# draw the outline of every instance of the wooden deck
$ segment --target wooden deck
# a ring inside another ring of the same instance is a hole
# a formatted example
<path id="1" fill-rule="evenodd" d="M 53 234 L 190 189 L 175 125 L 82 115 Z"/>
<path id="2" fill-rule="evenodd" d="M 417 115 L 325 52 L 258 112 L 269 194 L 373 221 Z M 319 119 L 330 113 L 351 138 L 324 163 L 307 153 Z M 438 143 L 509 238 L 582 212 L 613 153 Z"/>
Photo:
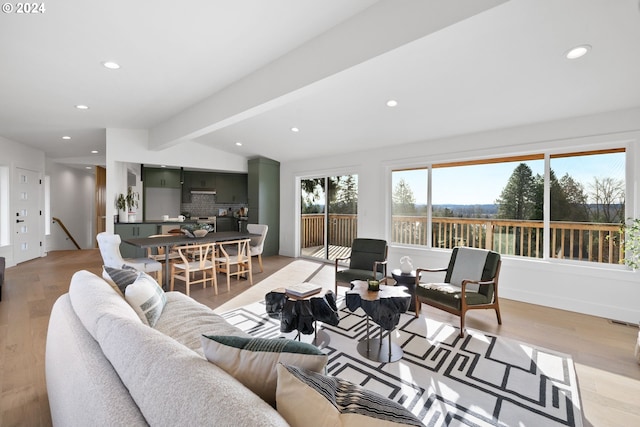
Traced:
<path id="1" fill-rule="evenodd" d="M 351 252 L 351 248 L 342 246 L 333 245 L 329 245 L 329 260 L 335 260 L 336 258 L 340 258 L 349 257 Z M 322 246 L 312 246 L 314 247 L 302 248 L 301 251 L 301 256 L 319 259 L 325 259 L 325 248 Z"/>

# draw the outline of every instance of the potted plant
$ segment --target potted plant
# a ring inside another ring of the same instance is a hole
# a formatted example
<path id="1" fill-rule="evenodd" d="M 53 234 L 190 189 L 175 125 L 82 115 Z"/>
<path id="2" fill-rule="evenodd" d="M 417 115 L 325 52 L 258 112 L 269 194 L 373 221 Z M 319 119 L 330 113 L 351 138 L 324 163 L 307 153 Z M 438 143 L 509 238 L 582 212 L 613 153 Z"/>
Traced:
<path id="1" fill-rule="evenodd" d="M 624 251 L 624 264 L 630 267 L 634 270 L 638 269 L 640 266 L 640 218 L 630 219 L 627 223 L 623 225 L 624 239 L 622 243 L 622 247 Z"/>
<path id="2" fill-rule="evenodd" d="M 136 210 L 135 210 L 138 206 L 139 195 L 136 191 L 135 193 L 130 185 L 127 191 L 127 195 L 125 196 L 126 206 L 128 210 L 128 222 L 135 222 L 136 218 Z"/>
<path id="3" fill-rule="evenodd" d="M 116 199 L 116 203 L 115 204 L 118 211 L 118 220 L 120 223 L 124 223 L 128 222 L 127 202 L 125 197 L 124 194 L 120 193 Z"/>

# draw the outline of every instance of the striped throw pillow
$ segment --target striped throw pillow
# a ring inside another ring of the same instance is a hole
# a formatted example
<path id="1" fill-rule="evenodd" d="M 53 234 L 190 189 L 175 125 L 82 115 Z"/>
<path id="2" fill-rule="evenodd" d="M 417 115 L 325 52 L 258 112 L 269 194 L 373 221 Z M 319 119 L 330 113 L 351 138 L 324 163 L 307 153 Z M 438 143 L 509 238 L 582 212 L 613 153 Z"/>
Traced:
<path id="1" fill-rule="evenodd" d="M 313 420 L 313 425 L 330 427 L 341 426 L 353 427 L 358 426 L 366 427 L 399 426 L 425 426 L 420 420 L 400 404 L 341 378 L 323 375 L 294 366 L 279 364 L 277 368 L 277 376 L 276 406 L 278 411 L 292 427 L 305 427 L 309 425 L 309 420 Z"/>
<path id="2" fill-rule="evenodd" d="M 134 269 L 126 268 L 121 269 L 105 266 L 103 266 L 103 278 L 107 279 L 104 274 L 105 272 L 110 280 L 114 282 L 121 293 L 124 297 L 126 287 L 133 283 L 138 277 L 138 271 Z"/>

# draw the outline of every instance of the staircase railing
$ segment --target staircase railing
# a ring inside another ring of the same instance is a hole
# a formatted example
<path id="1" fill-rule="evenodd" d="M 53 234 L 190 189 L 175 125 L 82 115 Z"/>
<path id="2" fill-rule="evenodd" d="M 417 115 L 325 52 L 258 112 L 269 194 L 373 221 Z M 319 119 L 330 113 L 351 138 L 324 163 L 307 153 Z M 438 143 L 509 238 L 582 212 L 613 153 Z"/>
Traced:
<path id="1" fill-rule="evenodd" d="M 69 238 L 71 240 L 78 250 L 82 249 L 81 248 L 77 242 L 70 233 L 69 231 L 64 224 L 60 219 L 56 217 L 52 217 L 52 219 L 54 223 L 58 223 L 62 229 Z"/>

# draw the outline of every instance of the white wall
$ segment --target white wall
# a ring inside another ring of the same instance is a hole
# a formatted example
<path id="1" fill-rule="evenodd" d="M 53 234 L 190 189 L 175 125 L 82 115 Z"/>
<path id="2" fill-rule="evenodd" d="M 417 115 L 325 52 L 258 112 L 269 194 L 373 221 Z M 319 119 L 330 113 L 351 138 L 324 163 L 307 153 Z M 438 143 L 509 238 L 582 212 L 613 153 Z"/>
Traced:
<path id="1" fill-rule="evenodd" d="M 82 249 L 94 248 L 96 226 L 95 221 L 95 172 L 56 163 L 48 159 L 46 163 L 46 173 L 50 178 L 50 191 L 51 217 L 58 217 L 64 224 Z M 71 250 L 77 248 L 63 231 L 59 224 L 51 223 L 51 235 L 47 236 L 46 245 L 46 250 Z"/>
<path id="2" fill-rule="evenodd" d="M 9 176 L 10 184 L 9 186 L 10 192 L 12 188 L 11 181 L 13 179 L 15 168 L 22 168 L 38 172 L 44 177 L 45 165 L 45 157 L 44 152 L 26 146 L 4 138 L 0 136 L 0 166 L 5 166 L 10 169 Z M 12 244 L 0 247 L 0 256 L 6 257 L 6 263 L 7 267 L 15 265 Z M 15 232 L 14 228 L 15 222 L 10 221 L 13 210 L 10 206 L 9 211 L 10 218 L 4 220 L 9 220 L 9 231 L 11 236 Z M 45 242 L 44 233 L 44 215 L 42 217 L 43 222 L 39 228 L 41 231 L 41 241 Z M 39 206 L 44 206 L 44 191 L 41 191 L 42 199 Z"/>
<path id="3" fill-rule="evenodd" d="M 391 148 L 281 163 L 281 192 L 280 207 L 281 217 L 280 254 L 286 256 L 299 256 L 299 248 L 296 232 L 299 228 L 299 196 L 296 182 L 299 177 L 326 176 L 338 173 L 357 173 L 359 184 L 359 208 L 358 235 L 363 237 L 384 238 L 389 241 L 391 170 L 395 168 L 425 166 L 431 163 L 523 154 L 557 149 L 586 150 L 605 145 L 628 147 L 628 174 L 627 215 L 639 217 L 638 175 L 640 171 L 640 150 L 637 145 L 640 138 L 640 108 L 618 112 L 474 134 L 434 141 L 419 142 Z M 621 265 L 605 266 L 555 260 L 538 260 L 504 256 L 500 287 L 501 297 L 636 323 L 640 320 L 640 273 L 630 271 Z M 392 245 L 389 252 L 389 269 L 398 268 L 400 256 L 409 255 L 417 267 L 433 267 L 446 266 L 450 251 L 422 249 Z"/>

